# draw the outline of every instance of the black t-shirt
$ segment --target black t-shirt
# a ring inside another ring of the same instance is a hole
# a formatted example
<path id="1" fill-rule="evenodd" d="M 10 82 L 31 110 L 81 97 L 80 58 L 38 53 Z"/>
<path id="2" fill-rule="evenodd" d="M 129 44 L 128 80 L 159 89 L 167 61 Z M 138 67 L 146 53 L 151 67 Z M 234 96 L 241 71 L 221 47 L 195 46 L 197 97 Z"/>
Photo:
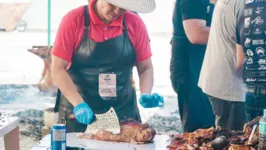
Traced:
<path id="1" fill-rule="evenodd" d="M 266 84 L 266 51 L 265 53 L 266 47 L 266 0 L 245 0 L 242 4 L 240 11 L 237 15 L 237 43 L 242 45 L 245 54 L 245 58 L 242 69 L 243 69 L 243 79 L 245 83 L 249 85 L 256 84 L 256 85 L 261 84 Z"/>
<path id="2" fill-rule="evenodd" d="M 173 14 L 173 20 L 174 32 L 174 36 L 182 36 L 186 37 L 186 35 L 183 26 L 183 21 L 186 20 L 193 19 L 197 19 L 208 20 L 208 16 L 209 6 L 210 4 L 208 0 L 177 0 L 175 4 L 175 8 Z"/>
<path id="3" fill-rule="evenodd" d="M 209 0 L 176 0 L 175 7 L 173 14 L 173 25 L 174 31 L 172 41 L 172 54 L 170 67 L 171 75 L 171 80 L 176 83 L 180 83 L 189 79 L 187 78 L 193 78 L 194 83 L 196 86 L 204 56 L 206 47 L 205 45 L 192 44 L 188 39 L 184 30 L 183 23 L 184 20 L 194 19 L 207 20 L 207 25 L 210 24 L 213 6 L 210 6 Z M 192 80 L 189 81 L 192 83 Z"/>

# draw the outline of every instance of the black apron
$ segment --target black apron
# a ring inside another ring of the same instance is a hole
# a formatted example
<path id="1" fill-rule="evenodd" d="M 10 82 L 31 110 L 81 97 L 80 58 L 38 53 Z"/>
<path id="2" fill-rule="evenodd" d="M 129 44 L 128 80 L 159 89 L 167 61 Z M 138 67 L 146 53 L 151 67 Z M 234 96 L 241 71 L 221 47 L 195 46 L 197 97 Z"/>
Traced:
<path id="1" fill-rule="evenodd" d="M 136 100 L 136 92 L 132 85 L 131 78 L 132 71 L 135 60 L 135 51 L 128 36 L 126 23 L 124 17 L 123 24 L 123 34 L 117 37 L 101 42 L 95 42 L 88 37 L 89 23 L 89 17 L 88 6 L 84 6 L 85 14 L 85 25 L 83 39 L 78 49 L 74 53 L 72 59 L 72 65 L 68 72 L 78 91 L 84 100 L 92 109 L 95 114 L 101 114 L 107 112 L 112 107 L 114 108 L 120 121 L 122 121 L 131 118 L 141 122 Z M 75 120 L 69 118 L 73 112 L 73 106 L 59 90 L 55 110 L 59 110 L 59 121 L 66 120 L 67 132 L 84 132 L 87 126 L 79 123 Z M 116 73 L 116 78 L 117 98 L 114 100 L 110 99 L 108 100 L 101 98 L 98 92 L 98 75 L 101 73 Z"/>
<path id="2" fill-rule="evenodd" d="M 178 95 L 178 105 L 182 124 L 184 132 L 192 132 L 200 128 L 207 128 L 214 125 L 215 118 L 213 114 L 211 105 L 206 94 L 205 95 L 198 86 L 198 81 L 202 65 L 206 47 L 205 45 L 199 45 L 190 43 L 185 33 L 183 26 L 183 22 L 182 15 L 180 10 L 179 1 L 177 0 L 176 3 L 173 16 L 174 32 L 173 37 L 171 42 L 172 46 L 172 53 L 170 67 L 171 76 L 171 80 L 173 88 Z M 206 17 L 207 25 L 210 25 L 212 11 L 213 9 L 213 5 L 211 5 L 205 0 L 201 2 L 206 4 Z M 207 13 L 207 6 L 210 6 L 210 14 Z"/>

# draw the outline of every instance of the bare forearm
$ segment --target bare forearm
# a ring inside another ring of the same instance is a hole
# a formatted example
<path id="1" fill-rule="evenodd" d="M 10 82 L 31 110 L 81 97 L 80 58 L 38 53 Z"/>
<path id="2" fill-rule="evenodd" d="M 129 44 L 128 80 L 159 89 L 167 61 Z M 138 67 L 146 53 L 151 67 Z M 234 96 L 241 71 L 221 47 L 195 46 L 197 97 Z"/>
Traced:
<path id="1" fill-rule="evenodd" d="M 189 40 L 192 44 L 202 44 L 206 45 L 208 41 L 210 29 L 210 27 L 206 26 L 206 22 L 205 20 L 197 19 L 189 19 L 191 20 L 187 20 L 183 21 L 184 29 L 187 36 Z"/>
<path id="2" fill-rule="evenodd" d="M 141 94 L 150 94 L 152 90 L 154 80 L 153 77 L 153 68 L 148 68 L 150 69 L 147 69 L 141 73 L 139 75 L 140 81 L 139 85 L 140 83 L 140 90 Z"/>
<path id="3" fill-rule="evenodd" d="M 242 46 L 237 44 L 237 68 L 240 69 L 242 68 L 243 60 L 244 62 L 244 56 L 245 58 Z"/>
<path id="4" fill-rule="evenodd" d="M 198 31 L 199 33 L 198 32 L 199 38 L 192 44 L 202 44 L 207 45 L 208 41 L 210 28 L 208 27 L 203 27 L 202 29 Z"/>
<path id="5" fill-rule="evenodd" d="M 76 88 L 76 87 L 73 82 L 66 70 L 62 69 L 58 69 L 54 74 L 53 72 L 53 79 L 55 82 L 55 83 L 64 95 L 74 107 L 79 104 L 79 103 L 84 102 L 83 98 L 81 97 Z"/>

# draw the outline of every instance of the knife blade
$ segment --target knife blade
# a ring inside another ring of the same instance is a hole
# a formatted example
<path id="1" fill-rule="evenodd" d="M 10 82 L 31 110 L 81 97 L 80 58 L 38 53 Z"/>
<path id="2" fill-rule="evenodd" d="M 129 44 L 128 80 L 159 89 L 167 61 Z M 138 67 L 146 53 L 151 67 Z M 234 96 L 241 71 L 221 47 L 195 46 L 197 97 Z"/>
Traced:
<path id="1" fill-rule="evenodd" d="M 106 113 L 100 114 L 95 114 L 95 118 L 93 122 L 87 126 L 85 133 L 91 134 L 95 134 L 98 132 L 96 131 L 104 130 L 112 132 L 114 134 L 119 134 L 120 132 L 120 125 L 119 120 L 115 111 L 113 107 L 111 107 Z"/>

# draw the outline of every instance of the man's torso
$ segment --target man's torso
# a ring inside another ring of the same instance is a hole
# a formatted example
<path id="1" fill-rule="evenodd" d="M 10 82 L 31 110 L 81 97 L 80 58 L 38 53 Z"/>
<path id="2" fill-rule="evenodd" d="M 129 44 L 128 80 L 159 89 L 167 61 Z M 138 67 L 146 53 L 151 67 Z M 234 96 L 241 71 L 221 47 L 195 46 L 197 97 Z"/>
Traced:
<path id="1" fill-rule="evenodd" d="M 236 58 L 236 24 L 235 13 L 238 6 L 237 0 L 218 0 L 215 7 L 211 27 L 207 48 L 201 72 L 200 78 L 199 85 L 205 93 L 218 98 L 226 100 L 235 101 L 244 101 L 244 86 L 242 82 L 240 70 L 237 69 Z"/>

